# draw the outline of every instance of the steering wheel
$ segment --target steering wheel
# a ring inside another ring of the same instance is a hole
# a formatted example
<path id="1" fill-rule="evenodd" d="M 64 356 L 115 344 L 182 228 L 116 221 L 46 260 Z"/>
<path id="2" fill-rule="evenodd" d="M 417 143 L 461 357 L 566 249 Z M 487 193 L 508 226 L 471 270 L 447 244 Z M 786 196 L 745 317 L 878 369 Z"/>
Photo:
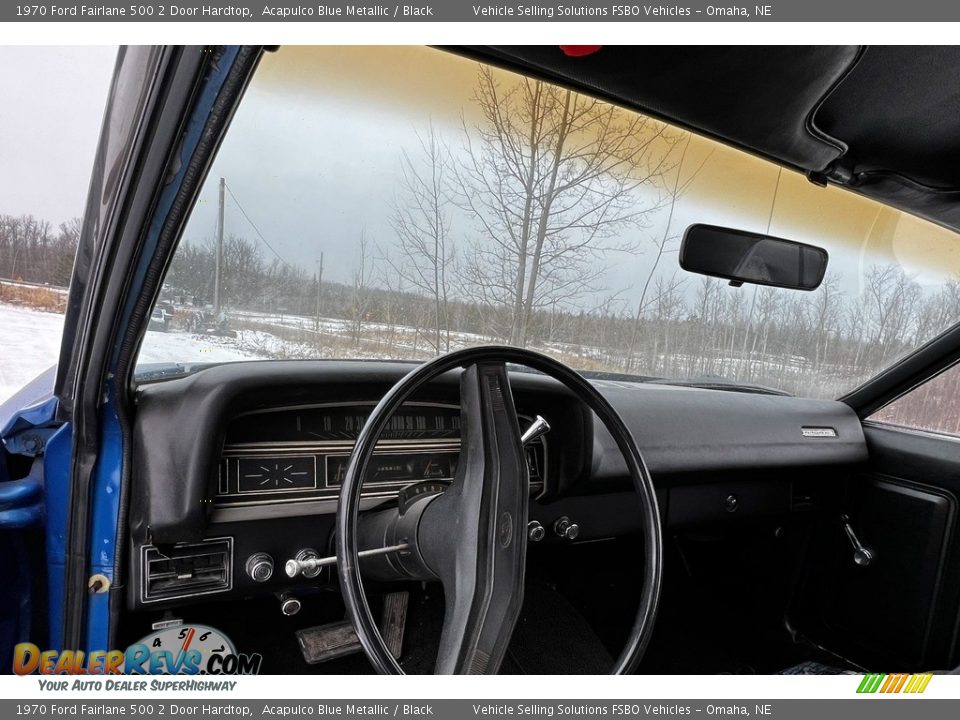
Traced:
<path id="1" fill-rule="evenodd" d="M 421 364 L 398 382 L 375 407 L 360 433 L 342 482 L 337 510 L 336 555 L 341 589 L 346 608 L 361 645 L 375 669 L 382 674 L 405 674 L 382 637 L 371 613 L 360 572 L 361 558 L 365 575 L 378 579 L 440 580 L 445 594 L 445 613 L 435 671 L 439 674 L 493 674 L 499 670 L 523 602 L 529 494 L 528 468 L 505 363 L 527 366 L 559 381 L 591 409 L 610 432 L 626 462 L 640 500 L 645 551 L 639 607 L 629 638 L 611 673 L 630 673 L 641 660 L 652 633 L 661 589 L 663 541 L 654 487 L 632 434 L 608 401 L 576 371 L 542 354 L 514 347 L 482 346 L 452 352 Z M 394 412 L 417 391 L 441 374 L 463 367 L 460 382 L 461 408 L 461 448 L 454 480 L 444 491 L 429 483 L 402 496 L 398 508 L 359 514 L 362 482 L 379 437 Z"/>

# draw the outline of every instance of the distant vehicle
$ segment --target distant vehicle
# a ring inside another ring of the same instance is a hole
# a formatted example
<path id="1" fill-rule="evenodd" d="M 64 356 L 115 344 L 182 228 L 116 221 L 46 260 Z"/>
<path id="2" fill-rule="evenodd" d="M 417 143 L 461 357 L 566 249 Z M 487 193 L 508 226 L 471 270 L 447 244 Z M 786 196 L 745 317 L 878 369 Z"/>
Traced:
<path id="1" fill-rule="evenodd" d="M 148 330 L 155 331 L 166 332 L 169 324 L 169 316 L 164 309 L 157 307 L 152 311 L 149 322 Z"/>
<path id="2" fill-rule="evenodd" d="M 186 326 L 188 331 L 193 333 L 223 337 L 236 338 L 236 332 L 230 329 L 228 316 L 222 312 L 216 317 L 212 311 L 206 311 L 196 310 L 189 315 Z"/>

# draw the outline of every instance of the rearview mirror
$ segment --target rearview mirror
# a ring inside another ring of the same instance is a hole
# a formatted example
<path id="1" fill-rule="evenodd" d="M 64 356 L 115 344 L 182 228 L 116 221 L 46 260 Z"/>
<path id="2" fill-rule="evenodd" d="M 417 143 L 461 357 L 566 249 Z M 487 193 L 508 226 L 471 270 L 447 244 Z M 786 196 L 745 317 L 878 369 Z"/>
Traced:
<path id="1" fill-rule="evenodd" d="M 691 272 L 727 279 L 736 287 L 746 283 L 810 291 L 818 288 L 824 276 L 829 254 L 823 249 L 815 246 L 755 233 L 702 224 L 694 224 L 687 229 L 680 248 L 679 261 L 682 268 Z"/>

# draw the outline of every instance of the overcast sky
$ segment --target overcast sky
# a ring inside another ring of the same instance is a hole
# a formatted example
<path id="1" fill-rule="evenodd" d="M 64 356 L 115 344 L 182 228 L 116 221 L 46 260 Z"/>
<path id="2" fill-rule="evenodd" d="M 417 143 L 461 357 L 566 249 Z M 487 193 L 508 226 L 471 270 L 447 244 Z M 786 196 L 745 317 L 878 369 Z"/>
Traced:
<path id="1" fill-rule="evenodd" d="M 56 225 L 71 218 L 82 215 L 107 94 L 117 50 L 113 47 L 18 47 L 0 46 L 0 135 L 0 214 L 32 214 Z"/>

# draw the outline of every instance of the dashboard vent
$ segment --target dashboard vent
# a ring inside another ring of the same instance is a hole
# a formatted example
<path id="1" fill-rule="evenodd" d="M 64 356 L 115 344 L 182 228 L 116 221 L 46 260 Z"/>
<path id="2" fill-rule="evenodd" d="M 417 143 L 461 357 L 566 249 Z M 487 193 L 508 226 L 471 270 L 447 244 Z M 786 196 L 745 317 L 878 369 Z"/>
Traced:
<path id="1" fill-rule="evenodd" d="M 161 550 L 154 546 L 143 546 L 142 551 L 142 602 L 151 602 L 209 594 L 229 590 L 232 586 L 232 538 L 214 538 L 199 543 L 181 544 Z"/>

